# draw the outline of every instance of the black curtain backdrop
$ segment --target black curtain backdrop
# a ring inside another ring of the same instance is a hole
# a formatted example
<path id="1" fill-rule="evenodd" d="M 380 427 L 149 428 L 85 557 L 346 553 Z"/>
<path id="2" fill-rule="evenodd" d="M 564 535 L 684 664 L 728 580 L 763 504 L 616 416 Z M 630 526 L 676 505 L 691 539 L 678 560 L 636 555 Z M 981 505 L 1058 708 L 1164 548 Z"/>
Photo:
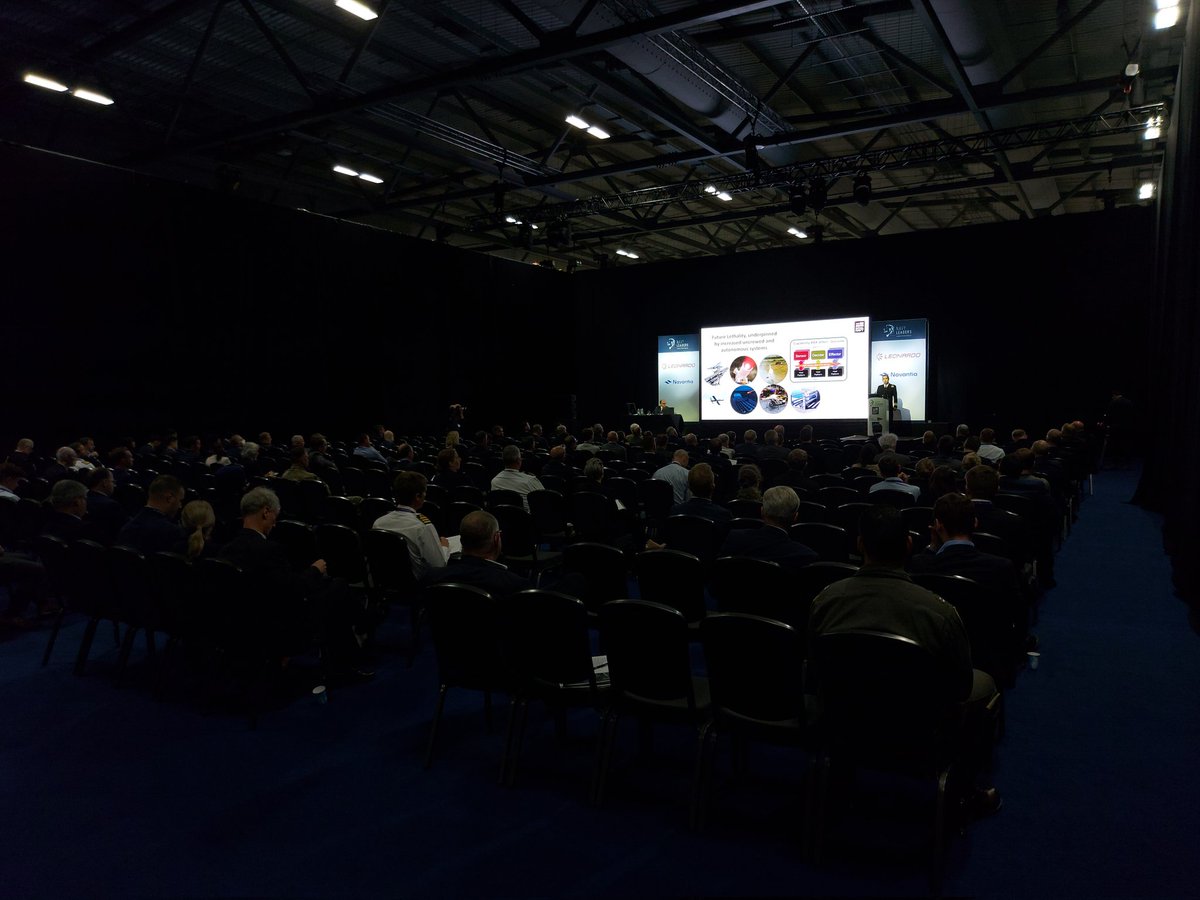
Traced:
<path id="1" fill-rule="evenodd" d="M 1153 268 L 1154 212 L 1144 208 L 600 270 L 570 276 L 321 217 L 14 146 L 2 146 L 0 196 L 12 227 L 5 245 L 8 298 L 5 442 L 27 434 L 45 445 L 92 433 L 106 439 L 168 427 L 185 432 L 350 431 L 378 422 L 400 431 L 441 431 L 448 402 L 467 403 L 471 429 L 525 414 L 548 425 L 570 416 L 573 395 L 580 420 L 620 423 L 626 402 L 654 403 L 656 334 L 695 331 L 701 326 L 865 314 L 878 318 L 929 318 L 932 338 L 931 417 L 1040 431 L 1067 418 L 1098 418 L 1115 384 L 1139 402 L 1159 380 L 1145 360 L 1148 290 Z"/>
<path id="2" fill-rule="evenodd" d="M 1148 313 L 1152 321 L 1148 356 L 1161 374 L 1162 389 L 1149 398 L 1147 422 L 1153 426 L 1152 439 L 1147 442 L 1147 467 L 1137 496 L 1141 503 L 1165 514 L 1164 536 L 1166 548 L 1173 558 L 1176 588 L 1192 604 L 1194 628 L 1200 629 L 1200 526 L 1195 500 L 1200 496 L 1200 475 L 1194 455 L 1200 439 L 1196 397 L 1200 396 L 1200 320 L 1197 315 L 1197 303 L 1200 298 L 1200 174 L 1196 163 L 1200 156 L 1200 16 L 1192 6 L 1167 135 L 1167 146 L 1160 186 L 1156 291 Z"/>

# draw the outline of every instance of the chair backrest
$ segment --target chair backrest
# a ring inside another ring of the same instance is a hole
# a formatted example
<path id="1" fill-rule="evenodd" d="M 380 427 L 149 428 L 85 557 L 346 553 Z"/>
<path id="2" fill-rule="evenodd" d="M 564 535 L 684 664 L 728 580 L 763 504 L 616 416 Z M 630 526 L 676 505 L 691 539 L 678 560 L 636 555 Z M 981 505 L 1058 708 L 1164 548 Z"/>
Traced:
<path id="1" fill-rule="evenodd" d="M 503 681 L 508 668 L 502 651 L 499 609 L 490 594 L 476 587 L 453 583 L 442 583 L 426 588 L 424 603 L 430 622 L 440 681 L 444 685 L 486 690 Z"/>
<path id="2" fill-rule="evenodd" d="M 823 634 L 816 639 L 809 673 L 821 702 L 821 728 L 827 742 L 840 753 L 882 768 L 906 771 L 934 766 L 948 745 L 944 738 L 952 726 L 950 715 L 954 699 L 949 690 L 950 682 L 935 657 L 911 638 L 866 629 Z"/>
<path id="3" fill-rule="evenodd" d="M 604 542 L 613 538 L 619 531 L 619 524 L 616 515 L 617 511 L 613 500 L 601 493 L 590 491 L 578 491 L 569 495 L 567 502 L 569 519 L 573 525 L 579 539 Z"/>
<path id="4" fill-rule="evenodd" d="M 321 557 L 313 527 L 303 522 L 285 519 L 276 522 L 269 539 L 282 544 L 287 550 L 289 561 L 294 569 L 301 569 Z"/>
<path id="5" fill-rule="evenodd" d="M 735 517 L 730 524 L 730 530 L 756 530 L 762 528 L 766 523 L 760 518 L 751 518 Z"/>
<path id="6" fill-rule="evenodd" d="M 735 724 L 791 725 L 802 730 L 805 722 L 804 663 L 804 632 L 785 623 L 761 616 L 738 613 L 720 613 L 702 620 L 700 628 L 714 712 L 721 720 Z"/>
<path id="7" fill-rule="evenodd" d="M 445 505 L 450 502 L 449 491 L 441 485 L 430 482 L 426 487 L 426 501 L 436 503 L 440 507 Z"/>
<path id="8" fill-rule="evenodd" d="M 323 499 L 322 503 L 320 520 L 324 523 L 345 525 L 349 527 L 358 527 L 359 515 L 357 508 L 349 498 L 345 496 L 332 495 Z"/>
<path id="9" fill-rule="evenodd" d="M 451 488 L 449 492 L 449 499 L 450 503 L 469 503 L 480 509 L 484 507 L 486 500 L 486 495 L 484 491 L 478 487 L 470 485 L 458 485 Z"/>
<path id="10" fill-rule="evenodd" d="M 933 507 L 919 506 L 901 509 L 901 518 L 905 526 L 911 531 L 927 531 L 933 522 Z"/>
<path id="11" fill-rule="evenodd" d="M 494 512 L 497 507 L 503 505 L 524 507 L 522 496 L 519 492 L 508 489 L 493 489 L 488 492 L 486 499 L 488 510 Z"/>
<path id="12" fill-rule="evenodd" d="M 725 529 L 709 519 L 690 515 L 671 515 L 663 525 L 661 541 L 670 548 L 684 551 L 695 555 L 705 563 L 710 563 L 715 558 L 724 534 Z"/>
<path id="13" fill-rule="evenodd" d="M 462 519 L 469 513 L 481 510 L 482 507 L 473 503 L 457 501 L 451 501 L 442 512 L 442 520 L 439 532 L 443 538 L 459 534 Z"/>
<path id="14" fill-rule="evenodd" d="M 297 482 L 282 478 L 270 478 L 268 486 L 278 497 L 281 505 L 280 516 L 289 518 L 294 520 L 303 521 L 304 506 L 300 493 Z"/>
<path id="15" fill-rule="evenodd" d="M 746 557 L 730 557 L 716 559 L 709 571 L 709 586 L 719 611 L 746 613 L 782 621 L 801 629 L 806 627 L 809 603 L 796 595 L 793 576 L 777 563 Z"/>
<path id="16" fill-rule="evenodd" d="M 828 511 L 824 504 L 815 502 L 808 500 L 801 499 L 797 511 L 797 523 L 824 523 L 828 521 Z"/>
<path id="17" fill-rule="evenodd" d="M 567 685 L 588 684 L 592 689 L 596 687 L 589 640 L 587 611 L 582 600 L 549 590 L 529 589 L 512 595 L 500 604 L 505 649 L 510 669 L 524 681 L 527 688 L 544 691 Z"/>
<path id="18" fill-rule="evenodd" d="M 600 626 L 608 659 L 611 684 L 617 701 L 664 703 L 685 701 L 689 710 L 697 708 L 692 681 L 687 621 L 677 609 L 649 600 L 624 600 L 607 602 L 600 611 Z"/>
<path id="19" fill-rule="evenodd" d="M 596 542 L 576 542 L 565 547 L 563 559 L 566 572 L 584 575 L 584 585 L 581 597 L 589 611 L 597 612 L 604 603 L 627 596 L 628 589 L 627 574 L 627 565 L 624 554 L 619 548 Z"/>
<path id="20" fill-rule="evenodd" d="M 634 570 L 638 583 L 640 597 L 678 610 L 688 622 L 697 622 L 705 616 L 704 591 L 704 567 L 699 557 L 681 550 L 666 549 L 645 551 L 637 554 L 634 560 Z"/>
<path id="21" fill-rule="evenodd" d="M 820 560 L 826 562 L 845 563 L 849 562 L 848 537 L 845 529 L 832 524 L 820 522 L 802 522 L 790 526 L 789 533 L 792 539 L 804 544 L 816 552 Z"/>
<path id="22" fill-rule="evenodd" d="M 363 484 L 365 492 L 372 496 L 391 498 L 392 494 L 392 484 L 393 476 L 389 471 L 372 466 L 363 469 Z"/>
<path id="23" fill-rule="evenodd" d="M 773 486 L 780 482 L 787 474 L 788 470 L 788 464 L 786 460 L 775 458 L 761 459 L 758 464 L 763 476 L 764 485 L 768 487 Z"/>
<path id="24" fill-rule="evenodd" d="M 551 535 L 564 535 L 567 524 L 567 507 L 563 495 L 555 490 L 534 490 L 527 495 L 529 507 L 539 539 Z"/>
<path id="25" fill-rule="evenodd" d="M 155 628 L 158 622 L 158 599 L 148 562 L 142 553 L 131 547 L 117 545 L 108 549 L 110 569 L 112 573 L 119 621 L 138 627 Z"/>
<path id="26" fill-rule="evenodd" d="M 159 627 L 172 636 L 187 637 L 195 604 L 195 590 L 191 564 L 183 554 L 163 551 L 151 555 L 147 560 L 159 605 Z"/>
<path id="27" fill-rule="evenodd" d="M 321 521 L 325 497 L 329 494 L 329 489 L 325 482 L 318 478 L 295 482 L 300 515 L 303 521 L 313 523 Z"/>
<path id="28" fill-rule="evenodd" d="M 640 506 L 640 496 L 637 482 L 627 477 L 617 476 L 606 479 L 603 484 L 606 495 L 615 501 L 619 501 L 626 509 L 636 512 Z"/>
<path id="29" fill-rule="evenodd" d="M 757 518 L 761 517 L 762 502 L 754 500 L 735 500 L 728 502 L 727 507 L 735 517 Z"/>
<path id="30" fill-rule="evenodd" d="M 827 586 L 855 574 L 858 570 L 855 566 L 845 563 L 821 561 L 803 567 L 793 578 L 793 588 L 801 600 L 811 601 Z"/>
<path id="31" fill-rule="evenodd" d="M 873 504 L 858 501 L 845 503 L 832 510 L 830 521 L 844 529 L 847 534 L 847 549 L 849 553 L 857 553 L 857 541 L 859 533 L 859 522 L 864 512 L 872 508 Z"/>
<path id="32" fill-rule="evenodd" d="M 1016 643 L 1009 605 L 988 588 L 972 579 L 956 575 L 928 573 L 915 573 L 911 577 L 914 583 L 936 594 L 955 607 L 966 631 L 970 645 L 973 666 L 992 675 L 998 681 L 1007 681 L 1012 675 Z"/>
<path id="33" fill-rule="evenodd" d="M 419 585 L 413 573 L 410 550 L 404 536 L 396 532 L 380 529 L 373 529 L 363 534 L 363 547 L 370 575 L 371 587 L 384 598 L 411 602 L 419 590 Z"/>
<path id="34" fill-rule="evenodd" d="M 501 504 L 493 507 L 491 511 L 498 521 L 502 535 L 502 551 L 504 555 L 512 557 L 523 557 L 536 556 L 537 542 L 534 520 L 531 514 L 518 504 Z"/>
<path id="35" fill-rule="evenodd" d="M 68 542 L 52 535 L 40 535 L 32 541 L 32 552 L 42 563 L 46 571 L 50 586 L 55 596 L 61 599 L 66 597 L 70 591 L 70 582 L 67 558 Z M 4 506 L 16 506 L 7 502 Z"/>
<path id="36" fill-rule="evenodd" d="M 109 558 L 106 547 L 94 541 L 79 538 L 68 545 L 66 556 L 72 608 L 94 617 L 115 618 L 118 614 Z"/>
<path id="37" fill-rule="evenodd" d="M 816 493 L 816 500 L 824 504 L 831 512 L 842 505 L 859 501 L 861 497 L 857 490 L 848 486 L 835 487 L 821 487 Z"/>
<path id="38" fill-rule="evenodd" d="M 900 509 L 913 508 L 917 499 L 911 494 L 901 490 L 884 488 L 877 491 L 865 493 L 865 499 L 870 503 L 876 505 L 889 505 Z"/>
<path id="39" fill-rule="evenodd" d="M 977 531 L 973 533 L 971 540 L 979 551 L 1015 561 L 1019 558 L 1009 542 L 998 536 L 990 533 Z"/>
<path id="40" fill-rule="evenodd" d="M 828 473 L 822 473 L 810 476 L 810 481 L 815 489 L 819 490 L 828 487 L 846 487 L 845 481 L 840 474 Z"/>
<path id="41" fill-rule="evenodd" d="M 366 576 L 365 561 L 359 534 L 351 527 L 334 524 L 323 524 L 316 527 L 315 531 L 320 558 L 325 559 L 330 577 L 344 578 L 352 583 L 363 582 Z"/>
<path id="42" fill-rule="evenodd" d="M 126 482 L 115 485 L 112 496 L 121 506 L 126 515 L 131 516 L 135 515 L 146 505 L 147 493 L 145 488 L 133 482 Z"/>
<path id="43" fill-rule="evenodd" d="M 851 486 L 864 495 L 868 493 L 869 489 L 874 485 L 883 481 L 883 477 L 873 474 L 859 475 L 853 477 L 850 482 Z"/>
<path id="44" fill-rule="evenodd" d="M 396 510 L 396 504 L 392 499 L 383 497 L 365 497 L 359 505 L 359 513 L 361 529 L 364 533 L 372 529 L 376 521 L 381 517 Z"/>
<path id="45" fill-rule="evenodd" d="M 647 518 L 657 521 L 663 520 L 670 515 L 671 510 L 674 505 L 674 493 L 672 485 L 666 481 L 650 478 L 638 482 L 638 490 L 641 507 Z"/>
<path id="46" fill-rule="evenodd" d="M 343 486 L 346 494 L 350 496 L 364 496 L 369 493 L 362 469 L 356 465 L 354 466 L 341 466 L 341 471 Z M 359 462 L 357 457 L 354 462 Z"/>

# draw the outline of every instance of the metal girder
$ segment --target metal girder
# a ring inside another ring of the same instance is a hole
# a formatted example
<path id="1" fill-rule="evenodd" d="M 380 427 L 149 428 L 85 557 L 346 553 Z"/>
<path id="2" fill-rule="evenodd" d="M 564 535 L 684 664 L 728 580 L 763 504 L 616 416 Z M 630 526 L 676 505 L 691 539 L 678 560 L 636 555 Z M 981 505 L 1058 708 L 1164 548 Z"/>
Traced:
<path id="1" fill-rule="evenodd" d="M 1151 118 L 1165 115 L 1165 104 L 1159 103 L 1077 119 L 1048 123 L 1038 123 L 965 136 L 951 136 L 914 144 L 871 150 L 840 157 L 815 159 L 772 168 L 758 173 L 744 173 L 712 179 L 706 185 L 690 181 L 596 197 L 569 203 L 544 206 L 534 210 L 513 211 L 523 219 L 535 221 L 582 217 L 666 202 L 693 202 L 719 190 L 734 194 L 771 187 L 783 188 L 803 179 L 818 177 L 830 180 L 864 169 L 874 171 L 928 166 L 950 160 L 973 160 L 987 164 L 987 158 L 999 152 L 1089 137 L 1124 134 L 1143 129 Z M 476 221 L 481 228 L 498 224 L 493 217 L 483 217 Z"/>
<path id="2" fill-rule="evenodd" d="M 375 89 L 354 97 L 331 99 L 304 110 L 294 111 L 193 141 L 172 149 L 170 153 L 187 153 L 251 139 L 323 120 L 346 113 L 426 93 L 510 74 L 610 47 L 641 35 L 654 35 L 693 27 L 784 4 L 791 0 L 751 0 L 747 3 L 728 0 L 710 0 L 668 13 L 580 36 L 557 33 L 547 34 L 540 47 L 516 52 L 498 59 L 484 59 L 454 69 Z M 161 150 L 125 162 L 137 162 L 165 155 Z"/>
<path id="3" fill-rule="evenodd" d="M 295 63 L 285 48 L 249 0 L 240 0 L 241 5 L 259 30 L 267 40 L 293 77 L 308 96 L 314 101 L 319 100 L 319 95 L 311 88 L 304 74 Z"/>
<path id="4" fill-rule="evenodd" d="M 635 229 L 617 228 L 601 229 L 594 231 L 574 231 L 575 242 L 606 241 L 635 236 L 645 232 L 671 231 L 701 225 L 729 222 L 760 216 L 789 215 L 790 203 L 763 205 L 748 207 L 704 216 L 674 219 L 645 224 Z M 994 173 L 948 182 L 934 182 L 875 193 L 872 201 L 883 203 L 917 196 L 941 194 L 964 190 L 976 190 L 1005 184 L 1005 177 Z M 1125 156 L 1042 170 L 1030 174 L 1029 178 L 1062 177 L 1157 164 L 1161 162 L 1161 152 Z M 848 195 L 841 198 L 831 198 L 826 204 L 826 209 L 855 204 L 854 198 Z"/>
<path id="5" fill-rule="evenodd" d="M 352 52 L 348 58 L 338 79 L 339 83 L 345 84 L 357 63 L 360 56 L 373 38 L 379 26 L 383 21 L 390 0 L 377 0 L 376 18 L 371 21 L 367 29 L 356 43 Z"/>
<path id="6" fill-rule="evenodd" d="M 1009 71 L 1003 75 L 997 83 L 997 87 L 1001 89 L 1009 83 L 1062 37 L 1072 30 L 1076 25 L 1107 0 L 1091 0 L 1090 3 L 1065 22 L 1049 37 L 1040 44 Z"/>
<path id="7" fill-rule="evenodd" d="M 169 144 L 173 135 L 200 64 L 203 58 L 221 12 L 228 0 L 218 0 L 215 4 L 199 44 L 191 62 L 173 114 L 163 140 L 163 144 Z"/>
<path id="8" fill-rule="evenodd" d="M 704 46 L 740 42 L 749 38 L 776 34 L 809 26 L 817 18 L 827 15 L 843 16 L 855 23 L 860 23 L 865 17 L 911 11 L 911 0 L 874 0 L 874 2 L 864 2 L 803 16 L 791 17 L 777 21 L 751 24 L 706 32 L 693 36 L 697 44 Z M 836 33 L 829 36 L 835 38 L 840 36 Z"/>
<path id="9" fill-rule="evenodd" d="M 205 6 L 214 2 L 214 0 L 176 0 L 164 7 L 139 19 L 127 27 L 103 38 L 84 48 L 73 57 L 82 62 L 96 62 L 113 53 L 130 45 Z"/>

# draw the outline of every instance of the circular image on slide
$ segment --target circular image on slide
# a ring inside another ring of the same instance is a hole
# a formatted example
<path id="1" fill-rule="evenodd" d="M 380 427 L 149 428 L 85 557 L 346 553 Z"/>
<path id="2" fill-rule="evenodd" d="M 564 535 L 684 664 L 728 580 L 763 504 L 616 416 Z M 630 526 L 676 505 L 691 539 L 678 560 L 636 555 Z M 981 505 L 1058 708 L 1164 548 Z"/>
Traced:
<path id="1" fill-rule="evenodd" d="M 738 356 L 732 363 L 729 370 L 730 377 L 738 384 L 746 384 L 754 381 L 758 373 L 757 363 L 750 356 Z"/>
<path id="2" fill-rule="evenodd" d="M 788 394 L 785 389 L 777 385 L 768 385 L 762 389 L 759 398 L 759 404 L 763 412 L 771 414 L 778 414 L 788 407 Z"/>
<path id="3" fill-rule="evenodd" d="M 782 381 L 787 377 L 788 371 L 788 366 L 786 361 L 782 356 L 776 355 L 772 355 L 764 358 L 761 363 L 765 376 L 769 383 L 777 383 Z"/>
<path id="4" fill-rule="evenodd" d="M 741 386 L 734 389 L 730 397 L 730 405 L 734 412 L 741 415 L 747 415 L 753 412 L 757 408 L 758 400 L 756 393 L 753 388 L 746 386 Z"/>

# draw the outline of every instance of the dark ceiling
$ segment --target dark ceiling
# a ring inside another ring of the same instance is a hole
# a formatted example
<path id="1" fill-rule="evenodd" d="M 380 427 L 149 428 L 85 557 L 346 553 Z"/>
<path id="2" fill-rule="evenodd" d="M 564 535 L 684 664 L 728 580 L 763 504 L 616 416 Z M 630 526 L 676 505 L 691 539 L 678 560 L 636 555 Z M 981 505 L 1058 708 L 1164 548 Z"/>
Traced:
<path id="1" fill-rule="evenodd" d="M 1185 24 L 1155 31 L 1151 0 L 774 0 L 688 3 L 675 0 L 364 0 L 379 16 L 367 22 L 324 0 L 7 0 L 0 6 L 1 138 L 511 258 L 574 267 L 745 251 L 816 239 L 845 239 L 1087 211 L 1138 202 L 1138 185 L 1157 180 L 1164 138 L 1146 139 L 1147 120 L 1169 114 Z M 28 72 L 113 98 L 107 107 L 22 82 Z M 565 122 L 571 113 L 610 136 L 601 138 Z M 865 206 L 854 195 L 856 179 L 872 191 Z M 1122 79 L 1128 64 L 1140 65 L 1138 77 Z"/>

